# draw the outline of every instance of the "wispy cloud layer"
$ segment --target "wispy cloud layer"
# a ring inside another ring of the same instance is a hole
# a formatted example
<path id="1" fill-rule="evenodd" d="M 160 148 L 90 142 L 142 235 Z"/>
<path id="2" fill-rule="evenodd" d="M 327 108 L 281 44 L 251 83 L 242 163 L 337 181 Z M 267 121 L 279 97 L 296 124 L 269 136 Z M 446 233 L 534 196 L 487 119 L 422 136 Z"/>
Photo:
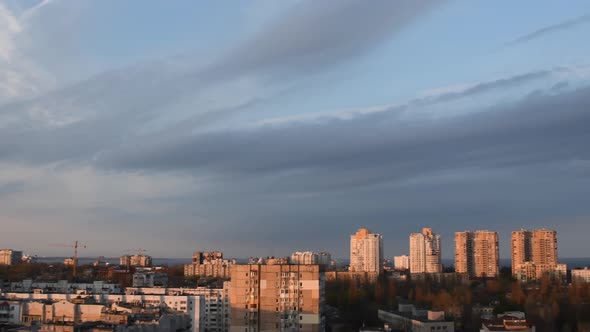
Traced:
<path id="1" fill-rule="evenodd" d="M 570 29 L 575 28 L 581 25 L 590 23 L 590 13 L 582 16 L 562 22 L 539 29 L 504 44 L 505 47 L 515 46 L 516 45 L 526 43 L 533 40 L 538 39 L 551 34 L 561 31 Z"/>
<path id="2" fill-rule="evenodd" d="M 404 0 L 396 1 L 377 0 L 368 4 L 362 1 L 350 0 L 339 1 L 329 0 L 320 2 L 312 1 L 303 1 L 292 8 L 283 16 L 224 57 L 220 61 L 201 73 L 206 79 L 220 79 L 230 76 L 259 73 L 270 70 L 277 70 L 294 74 L 302 70 L 309 75 L 309 70 L 315 70 L 334 65 L 363 54 L 369 52 L 414 21 L 428 13 L 443 2 L 433 2 L 421 0 L 415 1 Z"/>

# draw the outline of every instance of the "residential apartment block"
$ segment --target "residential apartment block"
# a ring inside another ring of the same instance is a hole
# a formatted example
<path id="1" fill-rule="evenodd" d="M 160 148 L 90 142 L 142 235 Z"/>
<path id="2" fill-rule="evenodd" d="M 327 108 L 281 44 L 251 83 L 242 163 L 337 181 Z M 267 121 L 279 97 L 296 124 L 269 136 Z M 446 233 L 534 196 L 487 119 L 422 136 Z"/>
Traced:
<path id="1" fill-rule="evenodd" d="M 246 265 L 233 265 L 231 272 L 230 292 L 231 316 L 231 331 L 243 332 L 248 331 L 277 331 L 286 330 L 309 331 L 325 331 L 324 307 L 325 303 L 325 279 L 323 266 L 317 265 L 269 264 L 248 264 Z"/>
<path id="2" fill-rule="evenodd" d="M 571 270 L 571 274 L 572 282 L 574 283 L 578 283 L 582 282 L 586 283 L 590 282 L 590 270 L 588 267 L 581 269 L 573 269 Z"/>
<path id="3" fill-rule="evenodd" d="M 204 301 L 204 297 L 197 295 L 149 295 L 139 294 L 135 295 L 125 294 L 91 294 L 84 296 L 74 293 L 9 293 L 1 294 L 10 301 L 22 301 L 42 304 L 45 303 L 62 303 L 59 308 L 70 310 L 73 303 L 80 303 L 96 305 L 109 306 L 119 303 L 127 303 L 144 306 L 165 307 L 187 314 L 191 328 L 191 332 L 205 332 L 203 321 L 205 310 Z M 27 314 L 26 308 L 23 313 L 28 321 L 35 320 L 39 321 L 46 320 L 48 316 L 47 312 L 43 313 L 44 316 L 38 317 L 38 314 L 31 313 Z M 74 308 L 72 315 L 68 314 L 69 320 L 71 317 L 71 323 L 79 323 L 76 318 L 80 311 L 84 309 L 78 306 L 78 309 Z M 52 305 L 50 314 L 53 320 L 55 308 Z M 58 312 L 56 316 L 65 319 L 63 314 Z M 44 312 L 37 308 L 33 312 Z M 94 311 L 93 307 L 87 307 L 88 310 Z"/>
<path id="4" fill-rule="evenodd" d="M 555 230 L 538 229 L 533 231 L 523 230 L 513 231 L 511 239 L 512 271 L 513 276 L 522 281 L 526 281 L 539 280 L 543 275 L 547 275 L 564 280 L 566 267 L 565 264 L 559 264 L 557 256 L 557 234 Z"/>
<path id="5" fill-rule="evenodd" d="M 474 232 L 467 231 L 455 233 L 455 271 L 458 273 L 465 273 L 472 277 L 496 277 L 499 273 L 499 240 L 497 232 L 483 230 Z"/>
<path id="6" fill-rule="evenodd" d="M 95 281 L 92 283 L 71 283 L 66 280 L 62 280 L 55 282 L 38 282 L 30 279 L 26 279 L 20 282 L 12 282 L 2 291 L 16 293 L 53 293 L 76 294 L 117 294 L 121 293 L 121 289 L 119 285 L 102 281 Z"/>
<path id="7" fill-rule="evenodd" d="M 233 264 L 235 264 L 235 260 L 229 260 L 223 259 L 223 253 L 218 251 L 210 252 L 206 252 L 198 251 L 193 254 L 192 263 L 184 265 L 184 276 L 191 276 L 213 277 L 222 278 L 229 278 L 230 274 L 230 269 Z"/>
<path id="8" fill-rule="evenodd" d="M 383 261 L 383 239 L 382 235 L 371 233 L 368 229 L 362 228 L 350 237 L 350 272 L 364 272 L 381 273 L 383 269 L 382 263 Z"/>
<path id="9" fill-rule="evenodd" d="M 74 331 L 89 330 L 93 327 L 101 326 L 103 331 L 107 330 L 123 332 L 166 332 L 170 331 L 183 332 L 192 331 L 193 322 L 188 315 L 167 307 L 156 305 L 149 305 L 134 302 L 130 303 L 118 302 L 114 303 L 96 303 L 92 297 L 86 298 L 64 299 L 54 301 L 34 300 L 11 300 L 0 303 L 0 323 L 30 326 L 34 325 L 36 327 L 24 330 L 56 331 Z M 8 314 L 4 315 L 5 310 Z"/>
<path id="10" fill-rule="evenodd" d="M 326 252 L 314 253 L 316 252 L 307 251 L 305 252 L 294 252 L 291 256 L 291 264 L 317 264 L 326 266 L 330 266 L 332 260 L 330 254 Z"/>
<path id="11" fill-rule="evenodd" d="M 230 281 L 225 281 L 222 288 L 209 288 L 205 287 L 189 288 L 167 288 L 157 287 L 153 288 L 147 287 L 143 287 L 135 288 L 131 287 L 126 289 L 126 293 L 132 295 L 159 295 L 178 296 L 195 295 L 204 298 L 203 307 L 201 314 L 201 320 L 200 324 L 203 331 L 208 332 L 225 332 L 229 331 L 230 324 L 229 319 L 230 310 L 229 293 Z"/>
<path id="12" fill-rule="evenodd" d="M 378 309 L 378 315 L 379 319 L 390 324 L 390 327 L 398 331 L 430 332 L 434 331 L 439 332 L 455 332 L 455 327 L 453 321 L 445 318 L 445 312 L 441 311 L 421 310 L 410 304 L 398 304 L 398 310 L 386 310 Z"/>
<path id="13" fill-rule="evenodd" d="M 408 270 L 410 267 L 410 261 L 409 256 L 405 255 L 400 255 L 402 256 L 394 256 L 394 268 L 397 270 Z"/>
<path id="14" fill-rule="evenodd" d="M 10 249 L 0 249 L 0 265 L 12 265 L 16 264 L 21 263 L 23 256 L 23 255 L 22 251 L 17 251 Z"/>
<path id="15" fill-rule="evenodd" d="M 441 253 L 441 238 L 439 234 L 435 234 L 431 228 L 423 228 L 422 233 L 412 233 L 410 236 L 410 273 L 438 273 L 442 272 Z"/>
<path id="16" fill-rule="evenodd" d="M 134 255 L 125 255 L 120 257 L 120 265 L 130 267 L 151 267 L 152 265 L 152 257 L 148 255 L 138 254 Z"/>

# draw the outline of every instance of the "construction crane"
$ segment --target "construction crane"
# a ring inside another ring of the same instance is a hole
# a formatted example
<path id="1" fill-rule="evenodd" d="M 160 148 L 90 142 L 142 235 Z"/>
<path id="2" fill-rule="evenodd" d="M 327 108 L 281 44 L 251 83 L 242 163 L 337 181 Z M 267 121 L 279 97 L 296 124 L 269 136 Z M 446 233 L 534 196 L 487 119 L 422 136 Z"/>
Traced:
<path id="1" fill-rule="evenodd" d="M 73 265 L 73 276 L 74 278 L 77 274 L 78 256 L 78 249 L 81 248 L 86 248 L 86 245 L 82 244 L 77 240 L 76 240 L 73 245 L 67 244 L 53 244 L 50 246 L 74 248 Z"/>

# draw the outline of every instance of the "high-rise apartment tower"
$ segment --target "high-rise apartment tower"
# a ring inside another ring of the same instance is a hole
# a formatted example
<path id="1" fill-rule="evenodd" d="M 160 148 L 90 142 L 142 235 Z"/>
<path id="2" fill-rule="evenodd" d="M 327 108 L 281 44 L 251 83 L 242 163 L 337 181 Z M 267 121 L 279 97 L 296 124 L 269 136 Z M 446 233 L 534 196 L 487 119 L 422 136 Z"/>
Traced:
<path id="1" fill-rule="evenodd" d="M 435 234 L 431 228 L 423 228 L 422 233 L 412 233 L 410 236 L 410 273 L 437 273 L 442 272 L 441 255 L 441 238 L 439 234 Z"/>
<path id="2" fill-rule="evenodd" d="M 371 233 L 368 229 L 362 228 L 350 237 L 350 271 L 355 272 L 367 272 L 380 273 L 382 272 L 383 252 L 383 239 L 382 235 Z"/>
<path id="3" fill-rule="evenodd" d="M 465 273 L 472 277 L 496 277 L 499 273 L 499 249 L 498 232 L 484 231 L 471 232 L 469 231 L 461 232 L 456 232 L 455 237 L 455 271 L 459 273 Z"/>

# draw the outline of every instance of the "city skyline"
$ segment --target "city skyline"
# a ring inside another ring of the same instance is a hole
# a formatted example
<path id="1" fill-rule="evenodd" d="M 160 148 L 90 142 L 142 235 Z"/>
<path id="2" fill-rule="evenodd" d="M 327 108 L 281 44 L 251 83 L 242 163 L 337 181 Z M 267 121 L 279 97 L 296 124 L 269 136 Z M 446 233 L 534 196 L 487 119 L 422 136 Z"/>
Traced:
<path id="1" fill-rule="evenodd" d="M 140 249 L 145 253 L 155 258 L 162 259 L 185 259 L 189 260 L 194 250 L 223 252 L 227 254 L 226 256 L 232 258 L 246 259 L 252 257 L 258 258 L 275 257 L 291 257 L 294 252 L 315 252 L 331 254 L 333 258 L 340 260 L 350 258 L 350 239 L 351 235 L 349 234 L 346 240 L 348 246 L 342 255 L 338 254 L 334 255 L 335 251 L 325 247 L 321 250 L 313 250 L 308 247 L 296 249 L 286 249 L 287 253 L 280 253 L 276 254 L 276 250 L 270 249 L 264 252 L 259 255 L 255 255 L 242 252 L 242 256 L 238 255 L 234 255 L 220 247 L 214 248 L 199 248 L 195 247 L 191 253 L 186 255 L 180 253 L 175 256 L 159 256 L 158 253 L 152 254 L 150 250 Z M 498 232 L 490 229 L 484 231 L 498 233 L 498 242 L 499 256 L 500 260 L 505 262 L 513 260 L 512 239 L 513 233 L 525 230 L 525 228 L 519 228 L 508 232 L 508 236 L 504 237 Z M 456 260 L 456 239 L 457 233 L 474 232 L 479 232 L 476 230 L 464 230 L 462 231 L 453 231 L 454 238 L 445 240 L 444 236 L 440 237 L 442 252 L 441 258 L 447 262 Z M 119 251 L 102 248 L 96 252 L 84 254 L 80 254 L 80 257 L 87 258 L 94 258 L 102 256 L 110 258 L 118 258 L 122 256 L 130 256 L 130 250 Z M 37 255 L 40 257 L 71 257 L 72 253 L 71 249 L 64 249 L 59 251 L 56 255 L 32 253 L 25 250 L 20 247 L 9 248 L 22 252 L 26 255 Z M 387 244 L 387 238 L 381 234 L 376 234 L 382 237 L 384 251 L 383 258 L 391 260 L 396 256 L 410 256 L 409 241 L 405 249 L 390 255 L 386 252 Z M 558 238 L 560 233 L 553 229 L 549 230 L 542 227 L 531 227 L 529 233 L 536 230 L 543 231 L 555 231 Z M 560 258 L 590 258 L 590 256 L 582 254 L 578 256 L 566 256 L 559 254 Z M 0 245 L 0 247 L 7 249 L 9 247 Z M 436 235 L 442 235 L 437 230 Z M 560 243 L 559 249 L 560 253 L 562 245 Z M 507 254 L 501 255 L 504 250 Z M 414 232 L 407 235 L 411 235 L 417 232 Z M 445 252 L 446 247 L 450 248 Z M 113 254 L 104 254 L 110 252 Z"/>
<path id="2" fill-rule="evenodd" d="M 560 234 L 559 257 L 587 257 L 590 210 L 586 201 L 589 195 L 590 87 L 589 3 L 575 0 L 564 4 L 527 1 L 477 4 L 470 1 L 376 0 L 369 5 L 359 0 L 297 0 L 233 3 L 181 1 L 175 5 L 140 1 L 4 0 L 0 6 L 0 246 L 45 256 L 72 256 L 70 249 L 50 246 L 54 243 L 84 243 L 79 256 L 118 256 L 133 248 L 146 248 L 153 257 L 190 257 L 195 250 L 221 250 L 228 256 L 287 256 L 294 251 L 330 252 L 336 259 L 348 256 L 350 234 L 363 226 L 384 236 L 384 258 L 408 254 L 408 234 L 429 226 L 441 235 L 443 258 L 453 258 L 455 231 L 488 229 L 499 232 L 501 260 L 510 258 L 510 233 L 516 229 L 552 228 Z"/>

